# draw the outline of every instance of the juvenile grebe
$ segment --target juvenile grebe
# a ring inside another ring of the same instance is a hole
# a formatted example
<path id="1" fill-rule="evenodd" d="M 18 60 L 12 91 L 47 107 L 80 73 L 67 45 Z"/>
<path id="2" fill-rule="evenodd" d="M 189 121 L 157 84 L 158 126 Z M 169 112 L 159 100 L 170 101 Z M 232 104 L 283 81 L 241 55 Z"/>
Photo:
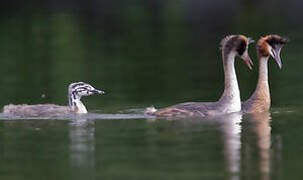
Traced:
<path id="1" fill-rule="evenodd" d="M 191 102 L 179 104 L 165 108 L 157 110 L 152 107 L 146 110 L 145 114 L 154 116 L 159 117 L 174 118 L 195 117 L 202 117 L 215 115 L 236 112 L 240 111 L 241 109 L 240 93 L 237 80 L 234 64 L 235 57 L 239 56 L 246 62 L 247 66 L 251 69 L 252 62 L 248 54 L 248 45 L 254 41 L 242 35 L 231 35 L 224 38 L 221 42 L 222 52 L 224 71 L 225 78 L 224 91 L 220 99 L 216 102 L 209 102 L 205 103 L 195 102 Z"/>
<path id="2" fill-rule="evenodd" d="M 246 101 L 242 103 L 242 111 L 246 113 L 253 113 L 257 112 L 268 111 L 270 108 L 271 101 L 270 96 L 270 92 L 268 82 L 268 62 L 269 56 L 273 57 L 277 63 L 280 69 L 282 68 L 282 65 L 280 57 L 280 53 L 283 46 L 285 44 L 289 41 L 288 40 L 277 35 L 269 35 L 261 38 L 258 42 L 256 46 L 258 55 L 259 57 L 259 73 L 258 82 L 255 90 L 252 96 Z"/>
<path id="3" fill-rule="evenodd" d="M 4 106 L 3 111 L 4 114 L 8 114 L 25 117 L 46 117 L 57 116 L 74 113 L 81 114 L 87 113 L 87 109 L 81 101 L 81 97 L 84 96 L 88 96 L 94 94 L 104 94 L 104 91 L 98 90 L 86 83 L 82 82 L 78 82 L 74 83 L 70 83 L 68 90 L 69 106 L 63 106 L 52 104 L 45 104 L 29 105 L 25 104 L 19 105 L 12 105 L 12 104 Z"/>

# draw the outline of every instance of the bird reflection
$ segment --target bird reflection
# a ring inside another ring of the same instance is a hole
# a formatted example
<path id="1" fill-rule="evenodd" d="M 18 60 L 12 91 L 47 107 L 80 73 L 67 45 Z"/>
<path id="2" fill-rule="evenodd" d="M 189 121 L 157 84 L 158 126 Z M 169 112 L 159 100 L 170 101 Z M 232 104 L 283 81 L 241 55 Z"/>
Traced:
<path id="1" fill-rule="evenodd" d="M 240 179 L 239 176 L 240 168 L 241 162 L 240 164 L 241 156 L 241 130 L 242 114 L 238 113 L 232 113 L 227 115 L 226 115 L 219 118 L 220 125 L 222 133 L 223 141 L 223 151 L 226 163 L 226 168 L 230 175 L 230 179 L 235 180 Z"/>
<path id="2" fill-rule="evenodd" d="M 260 161 L 260 172 L 264 173 L 269 174 L 270 168 L 270 152 L 269 152 L 271 145 L 271 136 L 270 117 L 270 113 L 261 113 L 263 114 L 258 114 L 253 116 L 253 118 L 257 123 L 255 130 L 255 131 L 258 136 L 258 142 Z"/>
<path id="3" fill-rule="evenodd" d="M 270 121 L 271 117 L 269 112 L 262 113 L 247 115 L 243 121 L 242 119 L 242 115 L 238 113 L 231 114 L 219 118 L 222 132 L 223 142 L 223 151 L 226 163 L 226 169 L 229 173 L 229 179 L 235 180 L 240 179 L 240 172 L 244 172 L 243 175 L 246 176 L 251 176 L 251 173 L 255 173 L 260 175 L 260 179 L 264 180 L 268 180 L 270 178 L 271 164 L 271 155 L 270 151 L 271 145 L 271 130 Z M 257 164 L 258 169 L 257 172 L 251 172 L 251 167 L 256 167 L 253 165 L 253 161 L 251 157 L 254 149 L 256 149 L 258 157 L 253 157 L 258 161 Z M 241 142 L 241 138 L 244 139 L 243 144 Z M 251 145 L 256 145 L 255 147 L 251 147 Z M 244 124 L 244 127 L 241 126 Z"/>
<path id="4" fill-rule="evenodd" d="M 270 121 L 271 117 L 269 112 L 263 112 L 265 113 L 261 113 L 253 114 L 251 115 L 250 119 L 252 122 L 252 131 L 256 134 L 257 140 L 256 144 L 257 143 L 259 159 L 259 166 L 258 164 L 260 175 L 260 179 L 262 179 L 266 180 L 270 178 L 271 156 L 270 150 L 271 144 L 271 130 Z"/>
<path id="5" fill-rule="evenodd" d="M 69 127 L 70 147 L 69 145 L 70 153 L 70 165 L 72 174 L 75 178 L 94 179 L 95 155 L 95 124 L 94 120 L 78 119 L 73 120 L 69 123 Z"/>

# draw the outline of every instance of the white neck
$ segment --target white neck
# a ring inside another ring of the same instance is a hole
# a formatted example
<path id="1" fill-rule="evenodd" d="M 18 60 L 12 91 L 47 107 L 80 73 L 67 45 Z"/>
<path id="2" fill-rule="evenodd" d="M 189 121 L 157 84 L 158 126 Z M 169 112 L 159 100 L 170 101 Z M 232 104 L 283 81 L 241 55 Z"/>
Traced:
<path id="1" fill-rule="evenodd" d="M 259 75 L 258 82 L 259 80 L 258 84 L 263 83 L 267 84 L 268 87 L 268 61 L 269 57 L 261 57 L 259 63 L 260 63 L 259 68 Z"/>
<path id="2" fill-rule="evenodd" d="M 223 56 L 224 73 L 225 77 L 225 83 L 224 91 L 219 101 L 223 105 L 225 113 L 226 112 L 237 112 L 241 110 L 241 106 L 240 93 L 236 74 L 234 66 L 235 56 L 236 55 L 234 52 L 230 52 L 226 57 Z"/>
<path id="3" fill-rule="evenodd" d="M 74 112 L 79 114 L 83 114 L 87 113 L 87 110 L 83 103 L 82 103 L 80 99 L 81 97 L 76 96 L 72 95 L 69 95 L 69 105 L 72 111 L 74 111 Z"/>

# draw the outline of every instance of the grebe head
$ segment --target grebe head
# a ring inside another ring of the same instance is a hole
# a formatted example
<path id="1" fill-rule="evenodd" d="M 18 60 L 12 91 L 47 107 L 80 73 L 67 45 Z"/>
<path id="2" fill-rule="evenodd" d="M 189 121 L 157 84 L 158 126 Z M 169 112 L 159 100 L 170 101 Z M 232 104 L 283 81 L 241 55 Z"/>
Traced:
<path id="1" fill-rule="evenodd" d="M 261 37 L 257 44 L 257 51 L 259 56 L 261 57 L 265 57 L 272 56 L 275 60 L 277 63 L 280 69 L 282 68 L 282 62 L 281 64 L 280 53 L 282 48 L 289 40 L 286 38 L 281 37 L 278 35 L 267 35 L 269 36 Z"/>
<path id="2" fill-rule="evenodd" d="M 83 96 L 88 96 L 94 94 L 104 94 L 105 92 L 94 88 L 94 87 L 89 84 L 82 82 L 77 82 L 75 83 L 71 83 L 69 86 L 69 94 L 72 94 L 81 98 Z"/>
<path id="3" fill-rule="evenodd" d="M 223 52 L 223 56 L 227 56 L 229 53 L 233 53 L 237 56 L 241 57 L 245 62 L 250 69 L 252 69 L 253 62 L 251 60 L 248 54 L 248 50 L 249 44 L 255 42 L 252 39 L 243 35 L 230 35 L 226 37 L 221 41 L 221 44 Z"/>
<path id="4" fill-rule="evenodd" d="M 89 84 L 82 82 L 77 82 L 75 83 L 71 83 L 69 86 L 68 93 L 69 101 L 69 105 L 72 109 L 73 110 L 78 111 L 78 113 L 87 113 L 87 111 L 85 107 L 81 101 L 80 100 L 82 96 L 87 96 L 95 94 L 104 94 L 105 92 L 101 90 L 96 89 L 92 86 Z"/>

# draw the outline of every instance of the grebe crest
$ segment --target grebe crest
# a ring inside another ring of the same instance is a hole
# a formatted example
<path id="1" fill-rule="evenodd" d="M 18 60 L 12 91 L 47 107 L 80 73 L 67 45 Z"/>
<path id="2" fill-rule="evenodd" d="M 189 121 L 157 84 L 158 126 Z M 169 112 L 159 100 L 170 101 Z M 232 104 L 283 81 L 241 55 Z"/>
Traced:
<path id="1" fill-rule="evenodd" d="M 228 35 L 230 36 L 226 36 L 221 42 L 220 45 L 221 45 L 220 49 L 222 49 L 223 60 L 224 59 L 228 59 L 227 56 L 231 54 L 241 57 L 241 59 L 243 59 L 249 68 L 250 69 L 252 69 L 253 62 L 251 60 L 248 54 L 248 50 L 249 44 L 253 43 L 254 41 L 254 40 L 250 38 L 243 35 Z"/>
<path id="2" fill-rule="evenodd" d="M 265 57 L 272 56 L 276 61 L 280 69 L 282 68 L 282 63 L 280 57 L 280 53 L 282 48 L 285 44 L 289 42 L 289 40 L 278 35 L 267 35 L 269 36 L 261 37 L 256 46 L 259 57 Z"/>

